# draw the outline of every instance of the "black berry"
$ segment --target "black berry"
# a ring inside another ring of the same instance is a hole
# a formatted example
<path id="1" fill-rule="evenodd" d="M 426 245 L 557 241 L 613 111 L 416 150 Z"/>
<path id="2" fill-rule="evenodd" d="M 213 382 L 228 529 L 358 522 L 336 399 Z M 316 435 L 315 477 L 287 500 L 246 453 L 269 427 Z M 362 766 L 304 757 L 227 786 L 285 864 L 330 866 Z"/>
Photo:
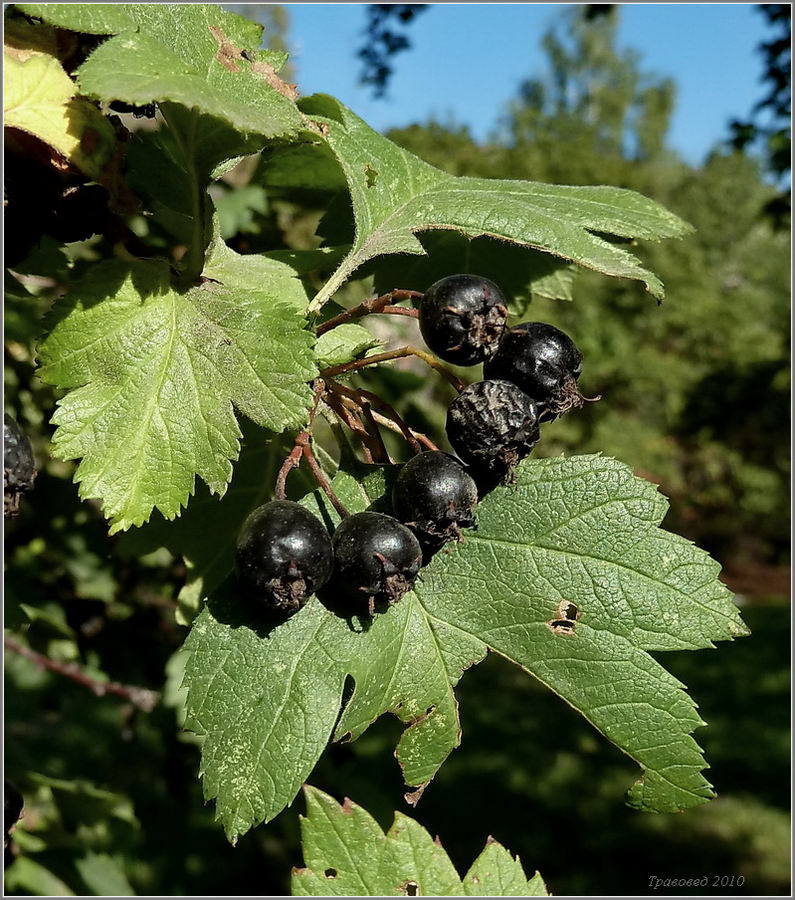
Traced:
<path id="1" fill-rule="evenodd" d="M 23 796 L 13 783 L 11 783 L 8 779 L 4 779 L 4 829 L 6 838 L 10 831 L 16 824 L 21 816 L 24 804 Z"/>
<path id="2" fill-rule="evenodd" d="M 5 412 L 4 417 L 4 517 L 13 517 L 18 515 L 21 495 L 32 489 L 36 472 L 34 458 L 29 440 L 18 424 L 9 414 Z"/>
<path id="3" fill-rule="evenodd" d="M 457 461 L 447 454 L 440 451 L 419 453 L 403 466 L 393 486 L 392 498 L 395 515 L 423 539 L 438 544 L 448 540 L 460 538 L 460 528 L 470 526 L 474 520 L 474 510 L 477 504 L 477 486 L 472 478 Z"/>
<path id="4" fill-rule="evenodd" d="M 538 411 L 536 405 L 528 395 L 513 383 L 503 380 L 487 380 L 470 384 L 448 407 L 446 428 L 449 441 L 458 456 L 478 473 L 493 475 L 505 481 L 511 480 L 516 465 L 531 452 L 539 437 Z"/>
<path id="5" fill-rule="evenodd" d="M 517 325 L 505 331 L 495 355 L 484 366 L 484 377 L 491 379 L 503 379 L 513 382 L 538 403 L 543 412 L 555 417 L 575 406 L 582 406 L 583 399 L 576 384 L 582 370 L 582 355 L 570 337 L 552 325 L 540 322 L 531 322 Z"/>
<path id="6" fill-rule="evenodd" d="M 495 352 L 507 318 L 506 301 L 500 290 L 493 282 L 479 276 L 460 274 L 446 277 L 434 283 L 425 293 L 420 302 L 419 326 L 426 344 L 439 358 L 456 365 L 474 365 L 484 361 Z"/>
<path id="7" fill-rule="evenodd" d="M 408 528 L 390 516 L 370 511 L 350 515 L 340 523 L 333 536 L 335 571 L 333 589 L 349 609 L 352 603 L 353 612 L 374 611 L 375 602 L 395 603 L 412 587 L 420 568 L 422 553 L 418 540 Z"/>
<path id="8" fill-rule="evenodd" d="M 278 500 L 267 503 L 253 511 L 243 524 L 236 548 L 236 568 L 239 582 L 249 598 L 263 602 L 266 609 L 280 613 L 292 614 L 303 606 L 309 596 L 325 584 L 331 574 L 333 563 L 331 540 L 326 529 L 317 517 L 298 503 L 286 500 Z"/>

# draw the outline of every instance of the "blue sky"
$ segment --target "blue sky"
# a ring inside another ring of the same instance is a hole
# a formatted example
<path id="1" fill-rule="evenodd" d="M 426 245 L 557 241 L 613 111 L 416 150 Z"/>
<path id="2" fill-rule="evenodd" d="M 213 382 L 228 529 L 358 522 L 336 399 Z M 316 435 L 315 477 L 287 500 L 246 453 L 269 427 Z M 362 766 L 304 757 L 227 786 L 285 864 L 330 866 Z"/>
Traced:
<path id="1" fill-rule="evenodd" d="M 397 56 L 387 99 L 377 100 L 358 81 L 360 67 L 355 55 L 366 19 L 364 4 L 305 4 L 286 4 L 291 18 L 290 36 L 299 89 L 304 95 L 322 91 L 335 95 L 378 130 L 427 121 L 431 116 L 468 124 L 476 138 L 486 138 L 522 79 L 542 73 L 544 60 L 539 42 L 547 26 L 558 18 L 563 4 L 434 4 L 414 20 L 408 31 L 413 47 Z M 662 4 L 630 3 L 620 5 L 619 46 L 636 48 L 641 54 L 643 69 L 674 78 L 677 85 L 677 101 L 669 142 L 689 161 L 696 164 L 727 132 L 728 119 L 747 115 L 762 93 L 762 61 L 755 48 L 766 35 L 763 18 L 751 4 Z"/>

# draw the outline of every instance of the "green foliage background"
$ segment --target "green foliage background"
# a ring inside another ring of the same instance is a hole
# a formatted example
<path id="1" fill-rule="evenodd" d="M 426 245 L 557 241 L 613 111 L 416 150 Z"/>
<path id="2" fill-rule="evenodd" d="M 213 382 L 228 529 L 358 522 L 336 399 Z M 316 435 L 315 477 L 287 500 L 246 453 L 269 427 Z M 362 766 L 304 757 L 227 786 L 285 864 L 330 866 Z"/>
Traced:
<path id="1" fill-rule="evenodd" d="M 723 564 L 731 584 L 740 589 L 753 638 L 698 653 L 659 654 L 673 674 L 688 684 L 710 726 L 698 732 L 720 799 L 682 815 L 643 816 L 622 806 L 620 795 L 635 776 L 634 766 L 561 701 L 495 656 L 463 677 L 459 693 L 466 743 L 447 762 L 412 815 L 442 841 L 462 873 L 491 834 L 543 874 L 553 894 L 645 894 L 649 876 L 743 875 L 742 894 L 789 892 L 788 739 L 789 634 L 783 588 L 788 565 L 789 235 L 761 215 L 774 193 L 753 156 L 718 148 L 700 168 L 685 165 L 665 144 L 675 87 L 645 73 L 637 57 L 615 51 L 615 14 L 588 19 L 571 9 L 545 41 L 549 75 L 523 83 L 495 138 L 479 146 L 462 127 L 427 122 L 389 135 L 416 155 L 455 174 L 630 187 L 658 200 L 698 229 L 686 241 L 656 244 L 643 252 L 666 284 L 666 302 L 660 307 L 635 283 L 579 274 L 572 287 L 576 304 L 533 296 L 523 317 L 558 323 L 574 337 L 587 359 L 582 389 L 603 399 L 548 427 L 537 454 L 602 452 L 632 464 L 672 499 L 666 527 L 698 542 Z M 196 739 L 181 730 L 181 647 L 185 632 L 174 619 L 185 567 L 163 550 L 142 557 L 126 556 L 93 502 L 80 503 L 71 480 L 75 466 L 51 459 L 47 418 L 59 394 L 33 376 L 37 320 L 15 282 L 6 289 L 6 407 L 30 433 L 41 468 L 34 493 L 6 532 L 6 627 L 33 620 L 27 636 L 34 649 L 120 681 L 163 690 L 163 703 L 147 715 L 114 697 L 94 698 L 85 689 L 7 653 L 5 772 L 25 793 L 27 814 L 15 836 L 19 854 L 6 876 L 8 893 L 286 894 L 291 866 L 301 863 L 297 817 L 289 810 L 230 847 L 201 798 Z M 213 188 L 223 237 L 239 252 L 312 248 L 324 196 L 269 183 L 256 159 L 247 159 Z M 339 799 L 348 794 L 388 826 L 404 786 L 392 752 L 400 725 L 384 718 L 356 742 L 329 748 L 311 781 Z M 409 364 L 367 376 L 362 383 L 401 406 L 413 426 L 439 435 L 447 396 Z M 21 268 L 57 284 L 65 262 L 61 247 L 47 240 Z M 112 251 L 103 237 L 65 248 L 76 270 Z M 346 288 L 346 300 L 367 295 L 374 286 L 365 279 Z M 142 242 L 156 247 L 164 234 L 137 222 Z M 409 277 L 400 287 L 425 287 L 428 275 L 420 268 Z"/>

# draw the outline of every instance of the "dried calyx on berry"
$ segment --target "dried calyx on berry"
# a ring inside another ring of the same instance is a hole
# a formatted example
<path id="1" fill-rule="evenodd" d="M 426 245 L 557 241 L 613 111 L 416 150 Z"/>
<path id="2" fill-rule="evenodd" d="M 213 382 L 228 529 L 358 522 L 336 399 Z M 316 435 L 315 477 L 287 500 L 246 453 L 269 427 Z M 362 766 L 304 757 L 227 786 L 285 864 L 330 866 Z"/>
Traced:
<path id="1" fill-rule="evenodd" d="M 236 570 L 239 583 L 250 599 L 262 602 L 267 610 L 285 614 L 292 614 L 304 606 L 308 598 L 326 583 L 332 572 L 333 562 L 331 538 L 321 521 L 301 505 L 290 500 L 276 500 L 265 504 L 252 512 L 243 524 L 236 548 Z"/>
<path id="2" fill-rule="evenodd" d="M 452 364 L 466 366 L 481 363 L 494 353 L 504 329 L 508 313 L 505 299 L 497 285 L 483 277 L 458 273 L 433 283 L 420 300 L 419 319 L 420 330 L 428 347 L 441 359 Z"/>
<path id="3" fill-rule="evenodd" d="M 339 598 L 346 610 L 354 614 L 373 613 L 377 602 L 396 603 L 414 585 L 422 560 L 422 552 L 418 540 L 410 530 L 391 516 L 371 511 L 352 514 L 340 522 L 333 536 L 335 570 L 328 597 L 333 603 Z"/>
<path id="4" fill-rule="evenodd" d="M 429 451 L 418 454 L 403 466 L 394 484 L 392 494 L 393 508 L 397 517 L 417 534 L 422 541 L 438 546 L 449 540 L 461 540 L 460 528 L 472 526 L 478 497 L 476 484 L 460 463 L 443 451 Z"/>
<path id="5" fill-rule="evenodd" d="M 14 517 L 18 515 L 22 495 L 32 489 L 36 473 L 35 462 L 29 440 L 19 425 L 9 414 L 5 412 L 4 417 L 4 517 Z"/>
<path id="6" fill-rule="evenodd" d="M 537 403 L 544 418 L 554 418 L 574 407 L 582 406 L 584 399 L 576 383 L 582 371 L 582 354 L 568 335 L 550 324 L 539 322 L 530 322 L 516 325 L 506 330 L 496 353 L 484 366 L 484 376 L 489 379 L 502 379 L 510 381 L 519 387 Z"/>
<path id="7" fill-rule="evenodd" d="M 460 458 L 471 467 L 475 476 L 494 476 L 505 482 L 513 480 L 515 468 L 521 460 L 528 456 L 539 439 L 538 409 L 532 399 L 516 385 L 506 380 L 487 380 L 471 384 L 448 406 L 446 429 L 451 446 Z"/>

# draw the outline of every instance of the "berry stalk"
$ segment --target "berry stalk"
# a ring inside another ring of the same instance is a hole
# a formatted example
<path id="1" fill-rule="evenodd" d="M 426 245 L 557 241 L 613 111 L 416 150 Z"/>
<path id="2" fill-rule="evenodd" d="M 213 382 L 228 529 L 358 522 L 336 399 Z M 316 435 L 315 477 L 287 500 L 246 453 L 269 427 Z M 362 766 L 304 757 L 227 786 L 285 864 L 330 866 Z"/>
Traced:
<path id="1" fill-rule="evenodd" d="M 440 363 L 430 354 L 411 346 L 405 346 L 325 369 L 321 373 L 324 378 L 332 378 L 342 374 L 391 360 L 413 356 L 422 360 L 429 366 L 440 373 L 459 393 L 466 387 L 464 382 Z"/>
<path id="2" fill-rule="evenodd" d="M 361 408 L 364 401 L 368 401 L 372 405 L 386 413 L 389 418 L 399 426 L 406 440 L 415 454 L 421 452 L 421 447 L 411 430 L 402 418 L 392 406 L 373 393 L 360 388 L 356 389 L 345 386 L 333 381 L 328 381 L 329 390 L 351 399 Z"/>
<path id="3" fill-rule="evenodd" d="M 338 326 L 354 319 L 363 317 L 374 313 L 400 315 L 418 318 L 419 314 L 417 310 L 389 305 L 392 299 L 408 299 L 422 297 L 422 292 L 407 290 L 394 290 L 388 293 L 375 298 L 367 299 L 357 306 L 343 312 L 323 323 L 317 327 L 316 332 L 318 337 Z"/>

